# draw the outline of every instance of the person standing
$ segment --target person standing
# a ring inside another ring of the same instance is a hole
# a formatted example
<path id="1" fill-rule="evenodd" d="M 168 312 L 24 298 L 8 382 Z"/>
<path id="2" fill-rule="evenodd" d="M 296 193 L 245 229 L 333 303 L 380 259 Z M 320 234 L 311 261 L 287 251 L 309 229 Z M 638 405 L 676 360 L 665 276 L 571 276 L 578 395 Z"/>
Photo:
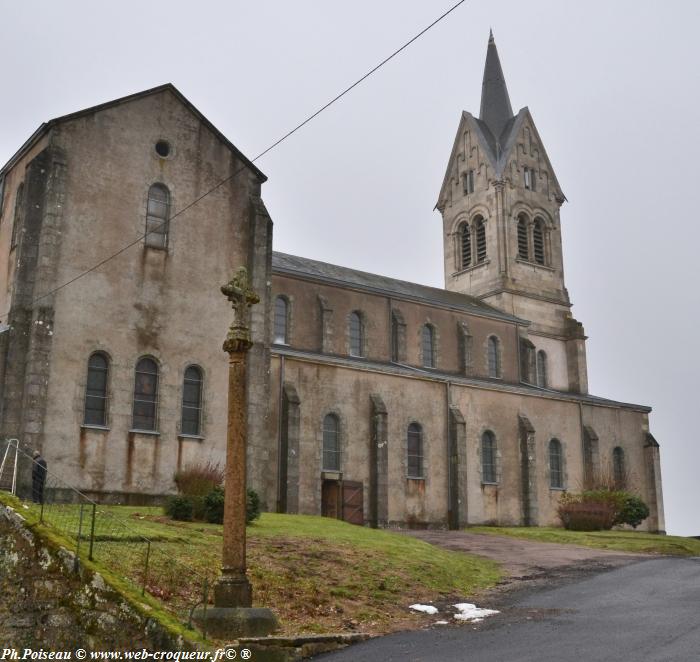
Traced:
<path id="1" fill-rule="evenodd" d="M 47 472 L 47 462 L 41 455 L 39 451 L 34 451 L 33 456 L 32 481 L 32 500 L 36 503 L 43 503 L 44 495 L 44 489 Z"/>

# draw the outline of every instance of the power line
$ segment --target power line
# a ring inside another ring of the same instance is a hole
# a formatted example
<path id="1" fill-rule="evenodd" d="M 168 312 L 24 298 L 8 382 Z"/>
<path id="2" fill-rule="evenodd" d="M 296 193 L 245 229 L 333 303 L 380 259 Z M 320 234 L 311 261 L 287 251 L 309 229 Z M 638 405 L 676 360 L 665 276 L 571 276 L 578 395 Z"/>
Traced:
<path id="1" fill-rule="evenodd" d="M 376 72 L 445 18 L 467 0 L 460 0 L 446 11 L 366 73 L 305 119 L 278 139 L 252 159 L 251 163 L 256 162 L 313 120 Z M 184 207 L 167 220 L 140 236 L 117 251 L 67 281 L 32 300 L 30 306 L 56 293 L 99 268 L 141 242 L 150 234 L 160 231 L 203 199 L 217 190 L 247 168 L 247 166 L 242 166 Z M 10 315 L 8 310 L 3 317 Z"/>

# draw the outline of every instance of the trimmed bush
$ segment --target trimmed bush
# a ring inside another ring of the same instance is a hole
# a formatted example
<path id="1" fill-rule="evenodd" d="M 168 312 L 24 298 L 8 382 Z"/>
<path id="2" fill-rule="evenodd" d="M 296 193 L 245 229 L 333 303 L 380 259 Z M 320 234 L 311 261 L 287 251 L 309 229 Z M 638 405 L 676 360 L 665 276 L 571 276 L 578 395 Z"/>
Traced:
<path id="1" fill-rule="evenodd" d="M 621 524 L 627 524 L 635 528 L 645 519 L 649 516 L 650 512 L 648 507 L 643 500 L 636 496 L 631 494 L 626 494 L 623 505 L 618 514 L 616 523 Z"/>
<path id="2" fill-rule="evenodd" d="M 204 499 L 204 518 L 208 522 L 222 524 L 224 515 L 224 489 L 218 486 L 208 494 Z M 247 489 L 246 508 L 246 523 L 249 524 L 260 516 L 260 502 L 257 493 L 251 489 Z"/>
<path id="3" fill-rule="evenodd" d="M 560 504 L 558 511 L 559 516 L 566 529 L 577 531 L 584 531 L 607 530 L 611 529 L 615 520 L 615 509 L 611 503 L 604 501 L 585 501 L 577 503 L 572 503 Z"/>
<path id="4" fill-rule="evenodd" d="M 194 508 L 191 497 L 183 495 L 176 495 L 168 498 L 165 507 L 165 513 L 173 519 L 183 521 L 192 521 Z"/>

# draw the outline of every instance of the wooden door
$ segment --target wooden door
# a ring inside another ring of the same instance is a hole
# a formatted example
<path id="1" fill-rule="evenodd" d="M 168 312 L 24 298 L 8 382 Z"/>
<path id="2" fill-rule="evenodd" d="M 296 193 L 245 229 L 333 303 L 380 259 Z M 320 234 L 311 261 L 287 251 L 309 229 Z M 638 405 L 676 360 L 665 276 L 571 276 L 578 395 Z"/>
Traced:
<path id="1" fill-rule="evenodd" d="M 341 515 L 340 500 L 340 485 L 339 481 L 333 480 L 324 480 L 322 484 L 322 515 L 324 516 L 338 519 Z"/>
<path id="2" fill-rule="evenodd" d="M 359 482 L 343 481 L 342 486 L 342 519 L 347 522 L 359 525 L 364 525 L 363 496 L 363 483 Z"/>

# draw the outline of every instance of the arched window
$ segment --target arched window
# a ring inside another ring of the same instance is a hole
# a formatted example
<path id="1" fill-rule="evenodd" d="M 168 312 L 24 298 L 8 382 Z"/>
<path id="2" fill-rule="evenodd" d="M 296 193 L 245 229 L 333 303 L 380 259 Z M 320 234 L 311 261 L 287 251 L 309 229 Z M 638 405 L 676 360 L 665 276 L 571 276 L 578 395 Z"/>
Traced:
<path id="1" fill-rule="evenodd" d="M 616 488 L 619 489 L 626 487 L 626 475 L 624 451 L 620 446 L 613 448 L 613 476 Z"/>
<path id="2" fill-rule="evenodd" d="M 169 228 L 169 219 L 170 197 L 168 188 L 162 184 L 158 183 L 152 185 L 149 190 L 148 195 L 146 223 L 146 230 L 145 245 L 158 248 L 166 248 Z"/>
<path id="3" fill-rule="evenodd" d="M 544 226 L 542 219 L 538 218 L 534 220 L 533 231 L 533 238 L 534 258 L 536 263 L 543 265 L 545 264 Z"/>
<path id="4" fill-rule="evenodd" d="M 547 388 L 547 358 L 546 353 L 542 350 L 537 351 L 536 360 L 537 385 L 542 388 Z"/>
<path id="5" fill-rule="evenodd" d="M 135 372 L 135 380 L 133 404 L 133 415 L 132 426 L 134 430 L 153 431 L 157 430 L 158 379 L 158 365 L 153 359 L 145 357 L 138 361 Z"/>
<path id="6" fill-rule="evenodd" d="M 107 426 L 107 393 L 109 361 L 106 355 L 100 352 L 96 352 L 89 357 L 85 395 L 84 412 L 84 425 Z"/>
<path id="7" fill-rule="evenodd" d="M 518 258 L 525 260 L 529 260 L 529 246 L 528 241 L 527 218 L 522 214 L 518 217 L 517 230 L 518 252 Z"/>
<path id="8" fill-rule="evenodd" d="M 563 469 L 563 455 L 561 442 L 556 439 L 552 439 L 549 444 L 549 457 L 550 479 L 550 487 L 555 488 L 564 488 Z"/>
<path id="9" fill-rule="evenodd" d="M 391 320 L 391 362 L 399 362 L 399 321 L 395 313 L 392 313 Z"/>
<path id="10" fill-rule="evenodd" d="M 199 436 L 201 432 L 202 397 L 203 387 L 203 376 L 201 368 L 193 365 L 188 367 L 185 371 L 184 378 L 182 402 L 181 425 L 181 433 L 187 435 L 192 435 Z"/>
<path id="11" fill-rule="evenodd" d="M 481 460 L 482 468 L 482 482 L 487 483 L 497 483 L 497 453 L 495 436 L 492 431 L 486 430 L 482 436 Z"/>
<path id="12" fill-rule="evenodd" d="M 286 298 L 282 296 L 277 296 L 275 300 L 274 319 L 274 344 L 288 344 L 288 318 L 289 304 Z"/>
<path id="13" fill-rule="evenodd" d="M 361 314 L 355 310 L 349 317 L 349 339 L 350 355 L 359 357 L 364 355 L 364 329 Z"/>
<path id="14" fill-rule="evenodd" d="M 423 461 L 423 438 L 421 425 L 417 423 L 412 423 L 408 426 L 407 435 L 407 476 L 410 478 L 424 478 Z"/>
<path id="15" fill-rule="evenodd" d="M 435 358 L 435 345 L 434 338 L 435 334 L 434 329 L 430 324 L 425 324 L 422 329 L 422 356 L 423 366 L 429 368 L 434 368 L 436 363 Z"/>
<path id="16" fill-rule="evenodd" d="M 465 269 L 472 265 L 472 253 L 471 230 L 468 223 L 463 223 L 460 227 L 461 251 L 461 268 Z"/>
<path id="17" fill-rule="evenodd" d="M 10 251 L 17 245 L 22 224 L 22 208 L 24 187 L 24 183 L 20 183 L 16 192 L 14 212 L 10 246 Z"/>
<path id="18" fill-rule="evenodd" d="M 323 423 L 323 457 L 322 462 L 324 471 L 340 471 L 340 454 L 339 431 L 339 422 L 338 417 L 334 414 L 329 414 L 325 416 Z"/>
<path id="19" fill-rule="evenodd" d="M 475 223 L 476 233 L 477 259 L 477 263 L 484 263 L 487 257 L 486 230 L 484 219 L 482 217 L 478 217 Z"/>
<path id="20" fill-rule="evenodd" d="M 498 378 L 501 376 L 500 365 L 501 364 L 500 357 L 500 348 L 498 339 L 494 336 L 490 336 L 488 339 L 488 371 L 489 377 Z"/>

